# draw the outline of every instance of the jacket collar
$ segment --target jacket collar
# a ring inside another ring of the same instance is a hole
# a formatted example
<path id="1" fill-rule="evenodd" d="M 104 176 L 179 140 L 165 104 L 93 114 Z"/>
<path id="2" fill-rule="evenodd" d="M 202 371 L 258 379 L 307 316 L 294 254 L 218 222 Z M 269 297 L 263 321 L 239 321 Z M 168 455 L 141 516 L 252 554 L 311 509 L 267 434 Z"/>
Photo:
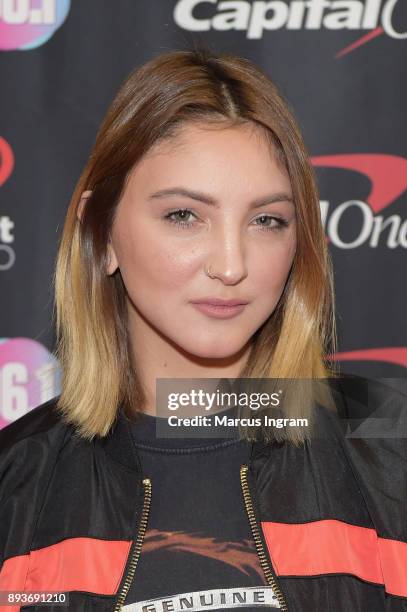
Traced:
<path id="1" fill-rule="evenodd" d="M 131 422 L 124 412 L 121 406 L 120 407 L 114 424 L 108 435 L 100 440 L 100 444 L 113 460 L 125 467 L 136 472 L 141 473 L 142 469 L 140 460 L 131 431 Z M 260 441 L 251 442 L 250 458 L 249 463 L 263 456 L 267 457 L 270 451 L 270 446 Z"/>
<path id="2" fill-rule="evenodd" d="M 123 466 L 135 472 L 142 473 L 141 463 L 136 449 L 131 431 L 131 422 L 124 411 L 121 405 L 118 410 L 116 420 L 109 433 L 105 438 L 99 439 L 102 446 L 112 459 Z M 342 375 L 340 379 L 330 379 L 330 384 L 339 392 L 338 396 L 346 407 L 340 407 L 339 416 L 349 418 L 349 398 L 353 401 L 361 401 L 361 397 L 366 402 L 366 397 L 367 390 L 366 386 L 368 379 L 350 375 Z M 275 445 L 279 446 L 284 443 L 267 444 L 259 440 L 251 443 L 251 450 L 249 464 L 253 464 L 253 462 L 258 460 L 263 461 L 269 456 L 272 449 Z M 371 386 L 373 381 L 368 381 Z M 345 397 L 348 399 L 345 403 Z M 386 387 L 387 391 L 390 389 Z"/>

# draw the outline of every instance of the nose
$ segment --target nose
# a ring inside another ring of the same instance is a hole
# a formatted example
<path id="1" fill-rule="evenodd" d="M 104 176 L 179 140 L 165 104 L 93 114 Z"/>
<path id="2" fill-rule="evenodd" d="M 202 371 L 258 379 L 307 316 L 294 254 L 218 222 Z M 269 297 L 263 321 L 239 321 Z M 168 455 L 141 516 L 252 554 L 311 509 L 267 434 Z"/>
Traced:
<path id="1" fill-rule="evenodd" d="M 237 231 L 232 232 L 230 231 L 214 238 L 214 246 L 205 264 L 205 271 L 210 278 L 216 278 L 226 285 L 233 285 L 237 284 L 247 277 L 248 273 L 245 250 L 242 238 Z"/>

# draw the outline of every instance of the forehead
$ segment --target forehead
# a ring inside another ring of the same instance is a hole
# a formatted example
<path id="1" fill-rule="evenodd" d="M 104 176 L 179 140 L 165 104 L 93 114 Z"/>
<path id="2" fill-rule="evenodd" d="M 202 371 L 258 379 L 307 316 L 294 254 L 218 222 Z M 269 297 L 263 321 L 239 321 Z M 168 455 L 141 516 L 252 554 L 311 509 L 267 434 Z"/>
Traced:
<path id="1" fill-rule="evenodd" d="M 270 193 L 285 193 L 291 197 L 292 187 L 288 172 L 276 153 L 275 149 L 264 128 L 251 122 L 239 125 L 189 123 L 171 134 L 170 138 L 164 138 L 142 157 L 127 175 L 122 200 L 131 207 L 135 201 L 149 202 L 150 195 L 154 192 L 185 189 L 201 193 L 220 202 L 225 209 L 233 209 L 238 205 L 246 206 L 247 202 L 263 198 Z"/>
<path id="2" fill-rule="evenodd" d="M 207 122 L 189 121 L 178 125 L 153 145 L 133 167 L 127 177 L 126 183 L 130 183 L 139 188 L 147 182 L 162 183 L 184 180 L 195 182 L 205 181 L 218 186 L 222 183 L 231 189 L 233 183 L 245 183 L 249 184 L 258 183 L 260 189 L 271 182 L 284 182 L 287 189 L 290 181 L 286 167 L 274 144 L 269 130 L 252 121 L 238 123 L 229 121 L 212 120 Z"/>
<path id="3" fill-rule="evenodd" d="M 159 201 L 164 202 L 170 198 L 191 197 L 191 192 L 196 195 L 192 198 L 221 203 L 224 210 L 233 210 L 238 206 L 246 207 L 248 202 L 254 202 L 271 198 L 270 194 L 287 194 L 287 202 L 292 200 L 292 187 L 289 174 L 283 162 L 279 159 L 272 141 L 268 137 L 265 129 L 252 123 L 238 125 L 198 124 L 187 124 L 172 134 L 170 138 L 164 138 L 139 160 L 127 176 L 125 188 L 121 199 L 122 205 L 131 209 L 135 202 L 141 202 L 151 210 L 152 195 L 160 193 Z"/>
<path id="4" fill-rule="evenodd" d="M 192 148 L 198 148 L 204 144 L 218 146 L 220 141 L 226 143 L 229 141 L 231 145 L 238 140 L 250 140 L 256 147 L 260 146 L 264 154 L 267 151 L 272 158 L 278 160 L 277 151 L 271 133 L 265 128 L 253 121 L 246 121 L 238 124 L 225 120 L 214 120 L 206 122 L 198 121 L 190 121 L 182 123 L 165 135 L 153 145 L 145 155 L 144 158 L 149 158 L 159 155 L 167 155 L 177 153 L 184 153 Z"/>

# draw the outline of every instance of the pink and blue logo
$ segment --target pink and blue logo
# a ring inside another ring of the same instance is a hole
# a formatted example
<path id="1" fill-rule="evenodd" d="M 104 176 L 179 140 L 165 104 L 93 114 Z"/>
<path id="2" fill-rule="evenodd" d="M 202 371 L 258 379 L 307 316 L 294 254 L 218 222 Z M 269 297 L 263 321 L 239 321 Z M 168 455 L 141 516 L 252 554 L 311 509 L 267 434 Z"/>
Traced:
<path id="1" fill-rule="evenodd" d="M 49 40 L 66 19 L 70 8 L 70 0 L 0 0 L 0 50 L 29 50 L 40 46 Z"/>
<path id="2" fill-rule="evenodd" d="M 60 383 L 61 373 L 58 361 L 43 345 L 36 341 L 28 338 L 14 338 L 10 339 L 0 338 L 0 429 L 26 414 L 33 408 L 60 394 Z"/>

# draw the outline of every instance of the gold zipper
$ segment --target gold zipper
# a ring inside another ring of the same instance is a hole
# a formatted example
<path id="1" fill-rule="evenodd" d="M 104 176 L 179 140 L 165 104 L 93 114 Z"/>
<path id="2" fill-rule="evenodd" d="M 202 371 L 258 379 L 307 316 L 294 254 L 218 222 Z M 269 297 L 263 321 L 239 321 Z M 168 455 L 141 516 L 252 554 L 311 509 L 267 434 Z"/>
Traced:
<path id="1" fill-rule="evenodd" d="M 141 552 L 142 545 L 146 529 L 151 499 L 151 492 L 152 486 L 150 478 L 146 478 L 142 481 L 144 488 L 144 495 L 143 506 L 137 536 L 128 569 L 128 572 L 124 582 L 115 607 L 113 612 L 120 612 L 123 605 L 133 579 L 136 568 Z"/>
<path id="2" fill-rule="evenodd" d="M 240 477 L 243 495 L 246 509 L 258 556 L 267 582 L 272 588 L 277 597 L 281 610 L 288 611 L 288 607 L 283 594 L 274 575 L 269 563 L 261 537 L 254 510 L 247 477 L 248 473 L 248 465 L 242 465 L 240 469 Z"/>

